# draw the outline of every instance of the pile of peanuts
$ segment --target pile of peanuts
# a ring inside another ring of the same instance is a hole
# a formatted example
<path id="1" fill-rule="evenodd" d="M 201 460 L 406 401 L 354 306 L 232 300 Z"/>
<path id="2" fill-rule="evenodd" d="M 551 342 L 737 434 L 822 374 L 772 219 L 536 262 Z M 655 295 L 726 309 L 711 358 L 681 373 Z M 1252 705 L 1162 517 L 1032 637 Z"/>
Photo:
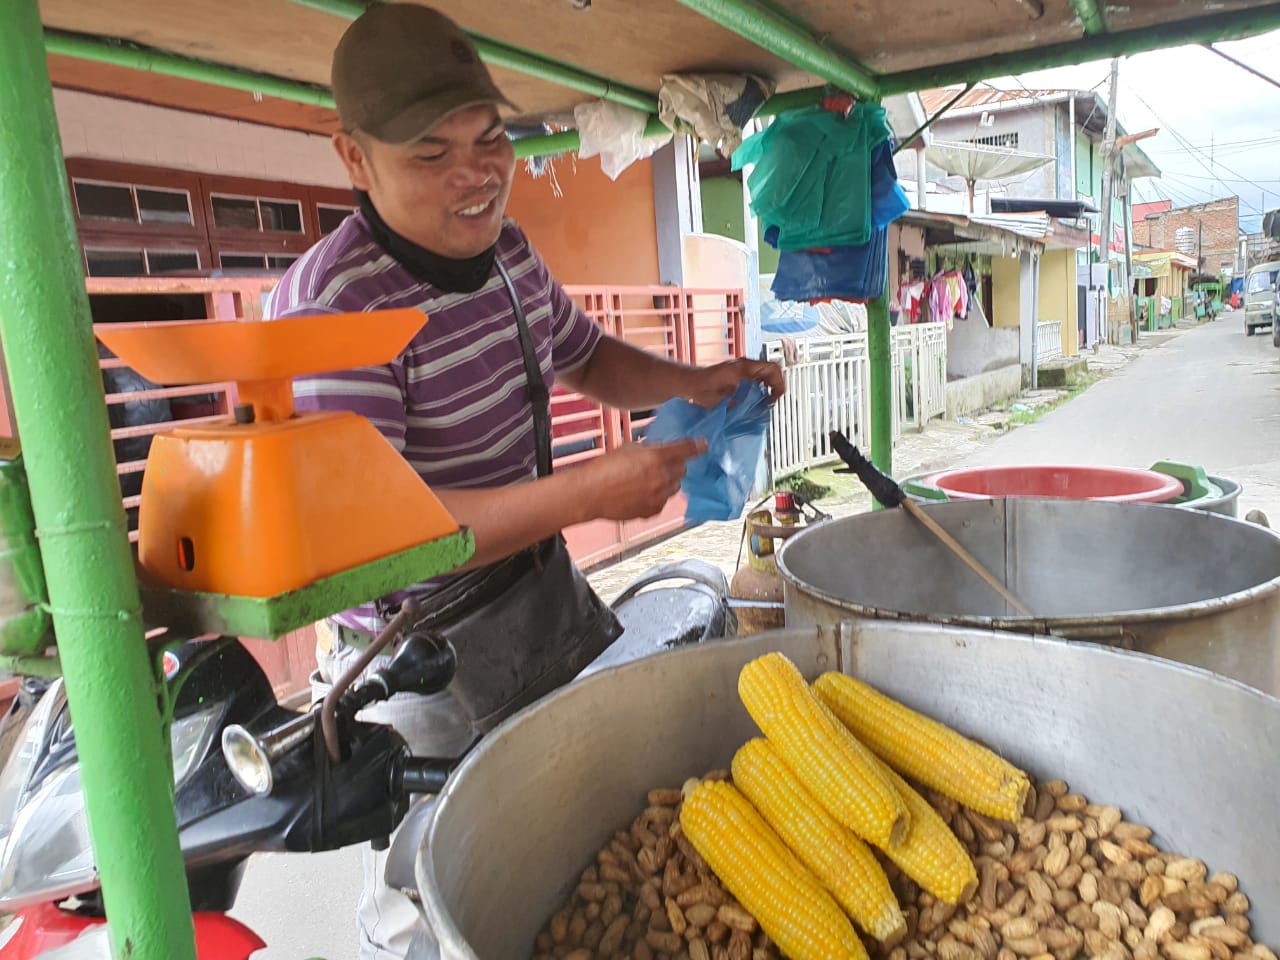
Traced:
<path id="1" fill-rule="evenodd" d="M 723 887 L 680 830 L 678 815 L 683 793 L 678 789 L 656 789 L 649 792 L 646 808 L 627 830 L 618 832 L 597 855 L 595 864 L 584 871 L 568 903 L 553 915 L 535 941 L 534 960 L 754 960 L 782 960 L 779 951 L 753 918 Z M 728 771 L 712 771 L 705 779 L 729 779 Z"/>
<path id="2" fill-rule="evenodd" d="M 1274 952 L 1250 939 L 1249 902 L 1232 873 L 1212 873 L 1201 860 L 1161 851 L 1151 843 L 1152 829 L 1125 820 L 1119 807 L 1094 805 L 1059 779 L 1033 786 L 1019 824 L 1002 823 L 977 814 L 932 791 L 925 794 L 973 856 L 980 880 L 979 892 L 963 907 L 940 904 L 888 864 L 886 868 L 907 918 L 909 931 L 902 944 L 872 951 L 891 960 L 1073 960 L 1082 956 L 1098 960 L 1277 960 Z"/>
<path id="3" fill-rule="evenodd" d="M 1202 861 L 1161 851 L 1151 843 L 1151 829 L 1125 820 L 1119 807 L 1094 805 L 1059 780 L 1032 786 L 1023 818 L 1016 824 L 994 821 L 932 791 L 923 792 L 973 856 L 980 880 L 978 892 L 958 908 L 939 902 L 881 857 L 907 921 L 906 937 L 898 944 L 880 944 L 864 936 L 870 955 L 878 960 L 1275 960 L 1277 954 L 1250 939 L 1249 902 L 1233 874 L 1212 873 Z M 627 830 L 616 833 L 582 874 L 577 888 L 536 937 L 532 960 L 781 960 L 780 952 L 745 909 L 723 887 L 679 829 L 680 789 L 649 791 L 646 808 Z M 728 779 L 728 771 L 715 771 L 705 779 Z"/>

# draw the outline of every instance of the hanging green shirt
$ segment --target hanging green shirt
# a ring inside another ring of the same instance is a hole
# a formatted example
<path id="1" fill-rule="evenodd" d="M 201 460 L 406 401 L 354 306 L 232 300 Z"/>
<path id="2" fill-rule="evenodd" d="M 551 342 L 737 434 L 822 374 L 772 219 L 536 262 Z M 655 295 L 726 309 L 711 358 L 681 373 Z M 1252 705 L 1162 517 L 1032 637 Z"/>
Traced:
<path id="1" fill-rule="evenodd" d="M 815 108 L 779 115 L 767 129 L 747 139 L 732 156 L 732 168 L 736 171 L 751 163 L 755 166 L 748 181 L 752 210 L 766 228 L 777 227 L 779 250 L 802 250 L 817 247 L 860 245 L 869 241 L 872 229 L 871 204 L 872 151 L 891 135 L 884 109 L 878 104 L 858 103 L 846 119 L 833 112 Z"/>

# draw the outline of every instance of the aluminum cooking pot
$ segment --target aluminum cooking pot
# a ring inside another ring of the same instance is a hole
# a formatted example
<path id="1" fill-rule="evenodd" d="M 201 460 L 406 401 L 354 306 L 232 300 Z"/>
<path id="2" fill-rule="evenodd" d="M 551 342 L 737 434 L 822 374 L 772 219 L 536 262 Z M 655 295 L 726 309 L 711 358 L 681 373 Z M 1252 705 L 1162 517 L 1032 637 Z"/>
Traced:
<path id="1" fill-rule="evenodd" d="M 969 735 L 977 736 L 1038 778 L 1062 777 L 1094 802 L 1119 805 L 1129 819 L 1152 826 L 1158 846 L 1204 859 L 1212 870 L 1234 871 L 1253 904 L 1254 935 L 1263 943 L 1280 941 L 1280 819 L 1274 813 L 1280 778 L 1280 701 L 1244 685 L 1183 664 L 1088 643 L 926 625 L 866 622 L 835 627 L 766 632 L 723 643 L 686 648 L 611 669 L 572 685 L 507 720 L 479 745 L 449 780 L 416 865 L 423 904 L 446 959 L 528 960 L 536 933 L 612 833 L 630 823 L 643 807 L 649 788 L 679 786 L 687 777 L 728 765 L 735 750 L 756 731 L 735 693 L 739 668 L 765 651 L 781 650 L 809 677 L 840 668 Z"/>

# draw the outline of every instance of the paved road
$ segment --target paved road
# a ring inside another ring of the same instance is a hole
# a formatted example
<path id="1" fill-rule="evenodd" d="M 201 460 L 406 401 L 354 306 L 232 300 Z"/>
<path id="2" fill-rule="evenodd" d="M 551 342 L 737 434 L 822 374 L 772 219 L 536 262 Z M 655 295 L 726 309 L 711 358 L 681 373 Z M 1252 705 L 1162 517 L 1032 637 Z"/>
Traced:
<path id="1" fill-rule="evenodd" d="M 975 464 L 1069 462 L 1145 466 L 1166 458 L 1204 465 L 1210 472 L 1245 484 L 1239 513 L 1259 507 L 1280 527 L 1280 355 L 1267 334 L 1246 338 L 1240 315 L 1228 315 L 1216 322 L 1171 336 L 1153 337 L 1155 344 L 1117 373 L 1036 423 L 979 446 L 963 461 Z M 265 854 L 251 861 L 235 914 L 264 936 L 271 946 L 254 960 L 298 960 L 314 956 L 345 960 L 356 957 L 354 909 L 359 890 L 360 859 L 356 848 L 318 856 Z M 729 539 L 736 550 L 736 525 Z"/>
<path id="2" fill-rule="evenodd" d="M 966 462 L 982 465 L 1061 462 L 1146 467 L 1162 459 L 1202 465 L 1209 472 L 1244 484 L 1239 513 L 1261 508 L 1280 527 L 1280 351 L 1273 347 L 1268 331 L 1246 338 L 1242 314 L 1234 313 L 1166 340 L 1130 363 L 1123 372 L 1094 386 L 1074 400 L 1048 414 L 1039 421 L 980 447 Z"/>

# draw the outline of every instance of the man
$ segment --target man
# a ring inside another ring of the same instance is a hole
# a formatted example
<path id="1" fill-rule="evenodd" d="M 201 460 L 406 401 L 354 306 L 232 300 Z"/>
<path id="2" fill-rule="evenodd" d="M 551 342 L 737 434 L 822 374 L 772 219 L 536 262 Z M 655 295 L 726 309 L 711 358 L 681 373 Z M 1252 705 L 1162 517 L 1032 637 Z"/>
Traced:
<path id="1" fill-rule="evenodd" d="M 376 3 L 349 27 L 335 51 L 331 82 L 343 130 L 332 139 L 359 199 L 360 209 L 289 268 L 266 305 L 269 319 L 412 306 L 430 317 L 401 357 L 387 365 L 297 380 L 295 390 L 298 409 L 349 409 L 368 417 L 419 472 L 458 522 L 474 532 L 476 551 L 470 567 L 483 566 L 552 540 L 566 527 L 600 518 L 621 521 L 652 516 L 677 492 L 689 458 L 701 452 L 697 443 L 628 445 L 573 468 L 537 479 L 532 380 L 525 368 L 535 362 L 547 389 L 556 381 L 613 408 L 651 408 L 675 396 L 713 407 L 748 379 L 763 382 L 775 397 L 783 391 L 782 371 L 774 364 L 740 360 L 705 369 L 669 362 L 607 336 L 566 297 L 518 226 L 504 217 L 515 168 L 514 152 L 496 108 L 505 103 L 466 35 L 444 16 L 426 6 Z M 369 718 L 393 724 L 419 755 L 455 756 L 474 742 L 475 726 L 448 693 L 433 698 L 396 696 Z M 369 852 L 359 919 L 362 958 L 403 957 L 417 917 L 416 907 L 382 881 L 382 857 Z M 379 631 L 384 619 L 371 604 L 318 626 L 319 694 L 354 656 L 352 645 Z M 508 280 L 524 316 L 535 358 L 526 359 Z M 413 590 L 429 610 L 439 580 Z"/>

